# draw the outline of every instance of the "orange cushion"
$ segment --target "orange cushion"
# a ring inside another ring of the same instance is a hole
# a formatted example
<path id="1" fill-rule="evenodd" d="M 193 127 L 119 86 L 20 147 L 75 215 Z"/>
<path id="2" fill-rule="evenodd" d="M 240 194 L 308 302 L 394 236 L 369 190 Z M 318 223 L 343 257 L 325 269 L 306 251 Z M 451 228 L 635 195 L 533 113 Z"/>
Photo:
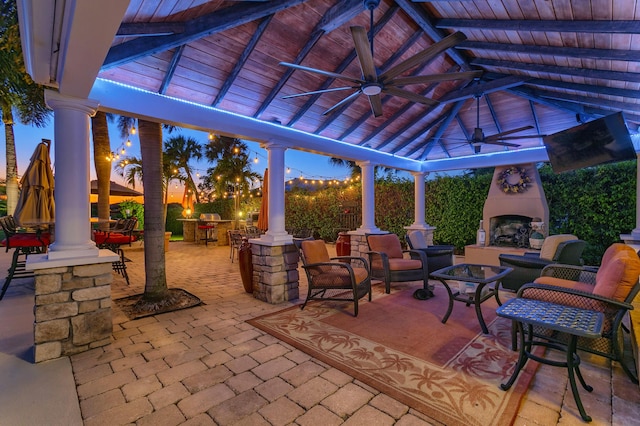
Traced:
<path id="1" fill-rule="evenodd" d="M 312 283 L 314 288 L 323 288 L 327 287 L 340 288 L 352 288 L 353 286 L 347 268 L 341 267 L 336 267 L 332 268 L 330 269 L 318 274 L 313 273 Z M 355 267 L 353 269 L 356 284 L 358 284 L 365 280 L 368 276 L 368 272 L 365 268 Z"/>
<path id="2" fill-rule="evenodd" d="M 601 266 L 608 264 L 613 257 L 617 254 L 621 252 L 628 252 L 631 254 L 636 254 L 636 251 L 631 247 L 626 244 L 622 243 L 615 243 L 610 245 L 607 249 L 603 255 L 601 262 Z"/>
<path id="3" fill-rule="evenodd" d="M 389 259 L 389 269 L 393 271 L 411 270 L 418 269 L 422 269 L 422 263 L 420 260 L 396 258 L 392 258 L 394 259 Z"/>
<path id="4" fill-rule="evenodd" d="M 403 253 L 400 241 L 397 235 L 393 234 L 384 234 L 382 235 L 372 235 L 368 236 L 368 241 L 369 247 L 371 251 L 382 252 L 386 253 L 389 258 L 403 258 Z"/>
<path id="5" fill-rule="evenodd" d="M 302 242 L 301 247 L 305 258 L 305 262 L 309 264 L 316 263 L 329 262 L 330 258 L 324 240 L 307 240 Z"/>
<path id="6" fill-rule="evenodd" d="M 596 284 L 593 290 L 593 294 L 620 301 L 624 301 L 632 288 L 638 281 L 640 274 L 640 259 L 636 254 L 632 254 L 625 250 L 617 253 L 606 264 L 602 264 L 596 276 Z"/>
<path id="7" fill-rule="evenodd" d="M 586 283 L 570 280 L 548 276 L 542 276 L 534 280 L 535 283 L 555 286 L 582 291 L 588 293 L 592 293 L 593 291 L 594 285 Z"/>

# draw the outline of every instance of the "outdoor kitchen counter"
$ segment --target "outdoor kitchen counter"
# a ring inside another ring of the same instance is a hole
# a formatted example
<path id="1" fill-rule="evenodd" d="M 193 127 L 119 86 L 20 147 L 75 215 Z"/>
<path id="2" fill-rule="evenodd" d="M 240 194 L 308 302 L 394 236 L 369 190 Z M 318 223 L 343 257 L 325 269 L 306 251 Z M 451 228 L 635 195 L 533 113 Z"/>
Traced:
<path id="1" fill-rule="evenodd" d="M 183 226 L 183 242 L 199 242 L 200 238 L 204 238 L 204 234 L 199 236 L 198 223 L 201 222 L 198 218 L 181 218 L 176 220 L 182 222 Z M 214 223 L 217 230 L 218 246 L 223 246 L 229 244 L 226 230 L 233 229 L 233 220 L 213 220 L 206 223 Z"/>
<path id="2" fill-rule="evenodd" d="M 499 255 L 504 253 L 522 255 L 528 252 L 539 252 L 539 250 L 502 246 L 489 246 L 467 245 L 465 248 L 465 263 L 476 264 L 482 264 L 496 266 L 500 266 Z"/>

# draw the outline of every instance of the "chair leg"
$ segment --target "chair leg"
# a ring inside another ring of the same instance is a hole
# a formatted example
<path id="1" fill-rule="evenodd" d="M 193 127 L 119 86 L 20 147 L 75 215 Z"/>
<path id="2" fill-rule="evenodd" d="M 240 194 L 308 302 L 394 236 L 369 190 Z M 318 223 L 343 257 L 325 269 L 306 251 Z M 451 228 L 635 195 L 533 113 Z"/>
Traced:
<path id="1" fill-rule="evenodd" d="M 0 300 L 2 300 L 11 282 L 14 277 L 26 278 L 34 276 L 32 272 L 26 271 L 25 267 L 26 263 L 26 258 L 29 249 L 25 249 L 28 251 L 24 251 L 20 248 L 16 248 L 13 253 L 11 266 L 8 270 L 8 274 L 5 280 L 5 282 L 0 292 Z M 20 260 L 19 257 L 21 255 L 25 255 L 25 260 Z"/>

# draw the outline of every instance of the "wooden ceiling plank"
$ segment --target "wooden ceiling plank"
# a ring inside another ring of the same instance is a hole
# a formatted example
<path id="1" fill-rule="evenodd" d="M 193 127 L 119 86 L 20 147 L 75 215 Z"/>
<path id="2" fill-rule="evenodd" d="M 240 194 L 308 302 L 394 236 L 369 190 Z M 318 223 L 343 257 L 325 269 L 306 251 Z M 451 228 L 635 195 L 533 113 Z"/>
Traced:
<path id="1" fill-rule="evenodd" d="M 430 122 L 426 125 L 421 128 L 416 132 L 405 139 L 405 141 L 395 147 L 390 152 L 391 154 L 395 154 L 406 147 L 415 142 L 418 137 L 428 132 L 446 118 L 448 116 L 445 114 L 441 114 L 436 117 L 436 119 Z"/>
<path id="2" fill-rule="evenodd" d="M 249 57 L 254 50 L 257 44 L 274 16 L 274 14 L 269 15 L 269 16 L 262 18 L 256 30 L 237 61 L 232 70 L 226 79 L 211 105 L 211 106 L 216 107 L 225 96 L 235 80 L 244 67 Z"/>
<path id="3" fill-rule="evenodd" d="M 298 53 L 293 62 L 295 64 L 300 64 L 323 35 L 341 26 L 354 17 L 362 11 L 362 4 L 360 0 L 349 0 L 344 2 L 338 2 L 331 7 L 316 26 L 304 46 Z M 288 68 L 264 100 L 254 115 L 254 119 L 260 117 L 284 86 L 295 70 L 292 68 Z"/>
<path id="4" fill-rule="evenodd" d="M 556 20 L 548 21 L 526 20 L 474 19 L 438 19 L 434 24 L 436 28 L 458 29 L 462 28 L 522 31 L 559 32 L 594 33 L 605 33 L 636 34 L 640 33 L 640 21 L 618 20 L 614 21 L 582 20 Z"/>
<path id="5" fill-rule="evenodd" d="M 606 80 L 618 80 L 625 81 L 640 82 L 640 73 L 636 73 L 613 71 L 594 69 L 579 69 L 568 67 L 561 67 L 557 66 L 514 62 L 484 59 L 479 58 L 471 61 L 472 66 L 512 69 L 530 72 L 539 72 L 562 75 L 576 76 L 595 79 Z"/>
<path id="6" fill-rule="evenodd" d="M 301 118 L 318 99 L 322 95 L 318 94 L 316 95 L 312 95 L 303 106 L 296 113 L 288 123 L 287 126 L 291 126 Z M 395 6 L 388 9 L 381 19 L 374 25 L 374 37 L 386 25 L 397 12 L 399 9 Z M 342 73 L 356 58 L 356 53 L 355 49 L 352 49 L 348 56 L 341 62 L 334 72 L 338 74 Z M 323 90 L 328 88 L 335 80 L 334 78 L 327 78 L 321 86 L 316 90 Z"/>
<path id="7" fill-rule="evenodd" d="M 210 35 L 233 28 L 295 6 L 306 0 L 273 0 L 268 2 L 263 2 L 250 4 L 244 3 L 213 12 L 185 23 L 185 29 L 182 33 L 164 36 L 152 37 L 140 37 L 112 47 L 107 55 L 102 69 L 106 69 L 150 55 L 173 48 Z"/>

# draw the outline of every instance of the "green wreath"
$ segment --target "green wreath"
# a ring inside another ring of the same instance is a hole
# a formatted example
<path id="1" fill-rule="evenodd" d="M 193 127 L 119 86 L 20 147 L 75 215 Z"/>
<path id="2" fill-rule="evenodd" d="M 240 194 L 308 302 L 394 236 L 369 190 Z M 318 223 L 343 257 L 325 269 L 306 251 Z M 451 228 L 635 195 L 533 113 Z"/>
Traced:
<path id="1" fill-rule="evenodd" d="M 499 175 L 497 179 L 497 185 L 501 187 L 501 190 L 505 193 L 521 193 L 526 191 L 530 182 L 530 178 L 526 175 L 526 169 L 513 166 L 507 168 L 502 172 Z M 519 180 L 513 184 L 509 182 L 509 177 L 512 175 L 519 175 Z"/>

